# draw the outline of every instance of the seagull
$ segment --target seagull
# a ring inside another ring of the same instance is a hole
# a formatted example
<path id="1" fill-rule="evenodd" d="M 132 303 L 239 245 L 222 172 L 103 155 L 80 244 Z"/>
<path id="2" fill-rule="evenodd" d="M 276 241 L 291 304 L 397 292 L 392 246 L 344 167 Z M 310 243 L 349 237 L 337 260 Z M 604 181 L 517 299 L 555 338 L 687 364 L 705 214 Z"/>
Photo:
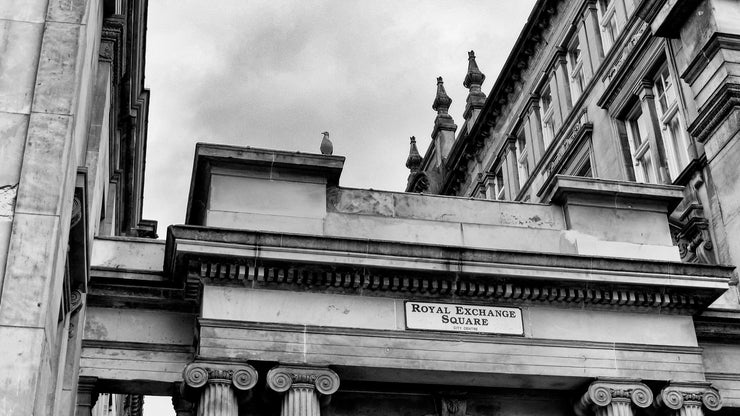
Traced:
<path id="1" fill-rule="evenodd" d="M 322 141 L 320 147 L 321 154 L 326 155 L 332 155 L 333 153 L 333 145 L 332 143 L 329 139 L 329 132 L 325 131 L 321 133 L 323 134 L 323 136 Z"/>

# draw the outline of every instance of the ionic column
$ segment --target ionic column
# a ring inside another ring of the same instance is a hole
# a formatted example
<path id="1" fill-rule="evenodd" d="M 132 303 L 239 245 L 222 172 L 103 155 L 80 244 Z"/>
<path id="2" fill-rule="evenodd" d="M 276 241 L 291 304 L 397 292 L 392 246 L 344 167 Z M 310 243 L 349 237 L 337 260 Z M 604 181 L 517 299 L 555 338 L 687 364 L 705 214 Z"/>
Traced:
<path id="1" fill-rule="evenodd" d="M 320 410 L 319 395 L 328 396 L 336 392 L 339 386 L 339 377 L 333 370 L 323 368 L 279 366 L 271 369 L 267 375 L 267 384 L 273 390 L 279 393 L 285 393 L 282 401 L 281 416 L 320 416 Z"/>
<path id="2" fill-rule="evenodd" d="M 249 365 L 220 365 L 205 363 L 192 363 L 185 368 L 183 375 L 186 388 L 199 394 L 199 399 L 197 407 L 197 416 L 238 416 L 238 408 L 237 393 L 243 393 L 248 391 L 256 384 L 258 377 L 257 371 Z"/>
<path id="3" fill-rule="evenodd" d="M 704 416 L 704 409 L 712 411 L 717 411 L 722 407 L 721 398 L 718 391 L 711 387 L 710 383 L 672 383 L 661 391 L 656 400 L 658 406 L 664 409 L 668 415 L 675 416 Z"/>
<path id="4" fill-rule="evenodd" d="M 650 389 L 645 385 L 636 380 L 616 380 L 605 379 L 595 381 L 591 384 L 586 392 L 575 406 L 575 411 L 578 416 L 634 416 L 633 407 L 646 408 L 653 402 L 653 395 Z"/>

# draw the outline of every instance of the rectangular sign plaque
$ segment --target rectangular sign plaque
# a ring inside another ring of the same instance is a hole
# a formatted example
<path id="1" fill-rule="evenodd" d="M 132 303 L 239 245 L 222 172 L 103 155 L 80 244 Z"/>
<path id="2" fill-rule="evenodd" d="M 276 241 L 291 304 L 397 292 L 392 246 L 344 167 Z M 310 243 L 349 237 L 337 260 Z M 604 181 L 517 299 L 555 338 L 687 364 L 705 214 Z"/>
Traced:
<path id="1" fill-rule="evenodd" d="M 405 301 L 406 329 L 412 329 L 446 331 L 519 335 L 523 335 L 523 321 L 521 309 L 515 308 L 497 307 L 473 305 L 436 303 Z"/>

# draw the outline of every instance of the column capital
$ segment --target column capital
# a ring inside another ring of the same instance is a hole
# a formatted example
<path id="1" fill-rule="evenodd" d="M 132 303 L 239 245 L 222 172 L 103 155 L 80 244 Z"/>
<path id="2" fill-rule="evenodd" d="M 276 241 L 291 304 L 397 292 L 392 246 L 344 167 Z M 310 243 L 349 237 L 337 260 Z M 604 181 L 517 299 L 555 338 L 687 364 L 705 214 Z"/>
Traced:
<path id="1" fill-rule="evenodd" d="M 700 383 L 671 383 L 662 389 L 656 400 L 658 406 L 674 410 L 691 407 L 699 408 L 703 407 L 711 411 L 716 411 L 722 408 L 722 401 L 719 392 L 708 383 L 698 382 Z"/>
<path id="2" fill-rule="evenodd" d="M 637 380 L 599 379 L 591 383 L 586 392 L 575 406 L 575 411 L 579 416 L 590 414 L 590 410 L 596 410 L 620 403 L 629 406 L 633 405 L 640 408 L 647 408 L 653 403 L 653 395 L 650 389 L 644 384 Z"/>
<path id="3" fill-rule="evenodd" d="M 338 390 L 340 382 L 338 375 L 333 371 L 327 368 L 284 366 L 280 365 L 273 368 L 269 371 L 266 378 L 267 384 L 272 390 L 280 393 L 288 391 L 291 387 L 306 386 L 314 388 L 320 393 L 324 395 L 330 395 Z"/>
<path id="4" fill-rule="evenodd" d="M 192 389 L 199 389 L 210 383 L 229 384 L 239 391 L 246 391 L 251 389 L 257 383 L 258 377 L 257 371 L 251 366 L 247 364 L 233 365 L 229 365 L 205 363 L 191 363 L 185 369 L 183 373 L 183 379 L 186 386 Z"/>

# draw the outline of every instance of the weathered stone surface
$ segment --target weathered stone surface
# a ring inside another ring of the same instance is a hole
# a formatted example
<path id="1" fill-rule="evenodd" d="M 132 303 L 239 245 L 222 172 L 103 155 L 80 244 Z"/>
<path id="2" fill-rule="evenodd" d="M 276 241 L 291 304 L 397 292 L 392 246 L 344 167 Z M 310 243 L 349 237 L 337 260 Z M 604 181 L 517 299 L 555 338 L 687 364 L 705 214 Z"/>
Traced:
<path id="1" fill-rule="evenodd" d="M 193 338 L 194 320 L 191 314 L 175 313 L 164 311 L 158 311 L 139 309 L 125 309 L 88 307 L 84 336 L 85 340 L 108 341 L 126 343 L 143 343 L 167 345 L 191 345 Z"/>
<path id="2" fill-rule="evenodd" d="M 533 339 L 512 337 L 485 337 L 470 335 L 442 336 L 436 333 L 429 334 L 387 331 L 357 332 L 316 327 L 272 328 L 267 325 L 202 321 L 199 352 L 203 357 L 226 357 L 242 360 L 260 360 L 299 363 L 318 366 L 330 363 L 342 374 L 351 372 L 352 378 L 384 382 L 397 382 L 461 384 L 474 383 L 479 386 L 547 388 L 555 377 L 559 380 L 558 388 L 578 385 L 590 377 L 614 377 L 659 379 L 704 380 L 701 349 L 693 347 L 650 346 L 635 344 Z M 382 369 L 393 369 L 389 373 Z"/>
<path id="3" fill-rule="evenodd" d="M 59 218 L 55 216 L 16 213 L 11 238 L 6 272 L 2 290 L 2 301 L 0 305 L 0 325 L 23 326 L 41 328 L 45 326 L 45 318 L 50 309 L 58 310 L 57 305 L 51 306 L 51 283 L 49 279 L 53 276 L 58 239 L 60 232 Z"/>
<path id="4" fill-rule="evenodd" d="M 40 23 L 44 22 L 47 9 L 48 0 L 5 0 L 0 3 L 0 19 Z"/>
<path id="5" fill-rule="evenodd" d="M 217 319 L 235 321 L 265 322 L 337 327 L 397 330 L 402 328 L 397 326 L 397 313 L 404 313 L 398 310 L 396 301 L 388 298 L 351 296 L 264 290 L 253 290 L 245 288 L 216 286 L 207 285 L 204 289 L 201 316 L 206 319 Z"/>
<path id="6" fill-rule="evenodd" d="M 86 17 L 86 12 L 91 9 L 95 11 L 95 6 L 101 1 L 93 0 L 48 0 L 47 20 L 52 22 L 75 23 L 77 24 L 84 23 L 83 19 Z"/>
<path id="7" fill-rule="evenodd" d="M 3 157 L 3 162 L 0 166 L 0 186 L 17 185 L 20 180 L 20 174 L 26 140 L 29 116 L 24 114 L 20 114 L 0 112 L 0 153 Z"/>
<path id="8" fill-rule="evenodd" d="M 70 165 L 74 163 L 70 158 L 72 126 L 73 119 L 69 116 L 33 113 L 30 118 L 30 123 L 21 172 L 21 179 L 15 211 L 20 212 L 50 215 L 60 215 L 63 204 L 71 204 L 71 200 L 63 200 L 70 194 L 65 192 L 71 172 Z"/>
<path id="9" fill-rule="evenodd" d="M 161 271 L 163 267 L 165 246 L 163 241 L 149 239 L 126 237 L 98 237 L 95 241 L 93 248 L 91 259 L 91 266 L 95 267 L 119 269 L 154 271 Z"/>
<path id="10" fill-rule="evenodd" d="M 39 57 L 39 51 L 44 27 L 44 23 L 33 23 L 22 21 L 0 19 L 0 48 L 3 52 L 3 58 L 0 62 L 0 92 L 0 111 L 12 113 L 26 114 L 30 112 Z M 5 8 L 7 14 L 13 9 L 18 10 L 26 8 L 9 6 L 4 0 L 0 6 L 0 16 Z M 42 2 L 33 0 L 28 8 L 29 15 L 20 17 L 32 18 L 34 5 Z"/>
<path id="11" fill-rule="evenodd" d="M 81 70 L 81 58 L 85 55 L 82 50 L 85 46 L 83 26 L 64 23 L 49 22 L 45 26 L 42 49 L 39 60 L 39 65 L 33 100 L 33 108 L 35 112 L 71 115 L 75 113 L 75 105 L 77 101 L 78 77 Z"/>
<path id="12" fill-rule="evenodd" d="M 11 357 L 13 358 L 0 360 L 0 414 L 9 415 L 33 415 L 34 406 L 37 401 L 45 403 L 45 397 L 37 397 L 38 392 L 37 387 L 43 364 L 43 353 L 46 348 L 46 340 L 43 329 L 37 328 L 7 326 L 0 324 L 0 338 L 4 357 Z"/>

